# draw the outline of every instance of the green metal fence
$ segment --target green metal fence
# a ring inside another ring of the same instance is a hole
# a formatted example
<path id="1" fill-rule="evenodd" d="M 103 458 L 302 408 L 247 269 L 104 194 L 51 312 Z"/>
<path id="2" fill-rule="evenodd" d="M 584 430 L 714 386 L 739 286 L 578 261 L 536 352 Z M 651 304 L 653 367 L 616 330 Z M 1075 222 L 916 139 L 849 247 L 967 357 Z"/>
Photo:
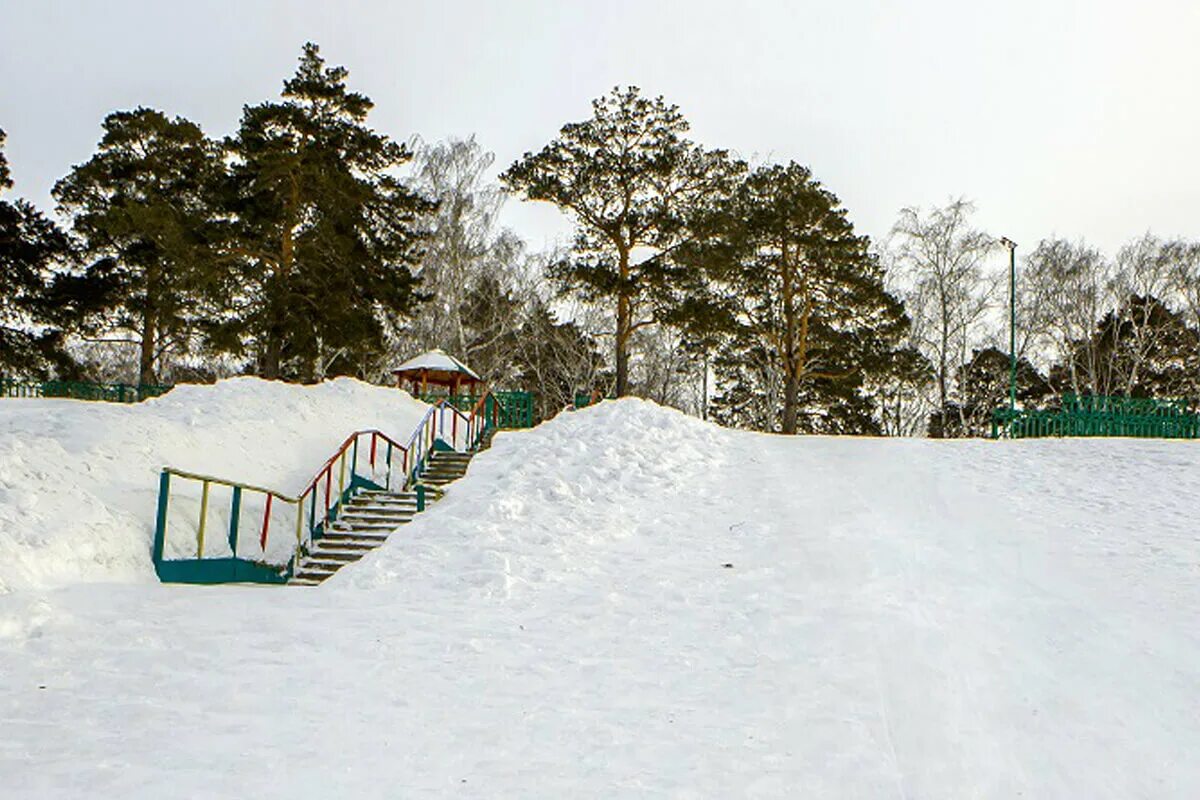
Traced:
<path id="1" fill-rule="evenodd" d="M 517 429 L 533 427 L 534 421 L 534 399 L 532 393 L 521 391 L 496 391 L 488 393 L 488 403 L 496 403 L 497 407 L 494 416 L 490 407 L 486 411 L 487 418 L 496 420 L 496 427 L 504 429 Z M 431 404 L 445 401 L 461 411 L 470 413 L 481 397 L 475 395 L 459 394 L 457 395 L 425 395 L 420 399 Z"/>
<path id="2" fill-rule="evenodd" d="M 1182 399 L 1131 398 L 1112 396 L 1066 394 L 1061 399 L 1061 409 L 995 410 L 992 423 L 992 438 L 1091 437 L 1119 437 L 1193 439 L 1200 438 L 1200 414 L 1190 413 L 1187 401 Z"/>
<path id="3" fill-rule="evenodd" d="M 134 403 L 152 397 L 160 396 L 171 389 L 173 385 L 164 385 L 104 384 L 74 381 L 57 381 L 29 382 L 3 378 L 0 382 L 0 397 L 65 398 L 98 401 Z"/>
<path id="4" fill-rule="evenodd" d="M 73 381 L 59 381 L 55 380 L 39 382 L 5 378 L 0 378 L 0 398 L 64 398 L 97 401 L 135 403 L 151 397 L 157 397 L 171 390 L 172 385 L 128 384 L 107 384 Z"/>

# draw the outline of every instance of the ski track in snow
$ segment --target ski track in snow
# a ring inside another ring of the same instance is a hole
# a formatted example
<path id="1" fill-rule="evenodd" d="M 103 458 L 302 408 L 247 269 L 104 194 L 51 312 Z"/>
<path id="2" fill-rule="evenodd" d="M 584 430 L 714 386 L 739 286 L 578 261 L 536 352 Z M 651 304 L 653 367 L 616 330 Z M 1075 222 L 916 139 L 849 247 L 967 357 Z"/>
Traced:
<path id="1" fill-rule="evenodd" d="M 530 431 L 500 434 L 447 497 L 388 541 L 386 546 L 314 591 L 251 587 L 162 587 L 118 558 L 107 582 L 59 581 L 31 552 L 59 557 L 48 531 L 44 550 L 22 551 L 25 567 L 10 593 L 0 596 L 0 773 L 5 797 L 1194 797 L 1200 795 L 1200 538 L 1191 499 L 1200 488 L 1200 452 L 1192 442 L 1096 440 L 1001 442 L 786 438 L 725 431 L 637 400 L 607 402 Z M 147 550 L 147 520 L 105 518 L 112 538 L 97 542 L 90 563 L 106 564 L 103 548 L 122 541 Z M 0 440 L 27 464 L 27 436 Z M 1 495 L 0 520 L 22 517 Z"/>

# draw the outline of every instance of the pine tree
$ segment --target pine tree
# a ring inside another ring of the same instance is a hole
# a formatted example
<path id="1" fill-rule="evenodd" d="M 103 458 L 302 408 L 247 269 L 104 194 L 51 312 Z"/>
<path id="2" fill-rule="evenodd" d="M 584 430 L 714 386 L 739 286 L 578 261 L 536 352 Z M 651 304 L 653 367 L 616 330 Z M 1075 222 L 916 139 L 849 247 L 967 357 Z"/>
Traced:
<path id="1" fill-rule="evenodd" d="M 70 216 L 83 256 L 91 261 L 83 280 L 96 291 L 79 306 L 92 327 L 134 331 L 139 351 L 138 381 L 144 384 L 157 383 L 166 354 L 187 352 L 207 311 L 206 304 L 222 281 L 216 247 L 224 226 L 215 208 L 213 193 L 221 181 L 222 166 L 217 145 L 205 136 L 198 125 L 180 117 L 170 118 L 155 109 L 141 108 L 109 114 L 103 122 L 104 133 L 93 158 L 75 168 L 52 189 L 62 211 Z"/>
<path id="2" fill-rule="evenodd" d="M 866 379 L 889 368 L 894 349 L 907 324 L 901 304 L 884 289 L 882 268 L 869 250 L 867 239 L 856 234 L 837 198 L 813 179 L 808 169 L 794 163 L 757 168 L 704 223 L 705 239 L 680 255 L 707 270 L 709 307 L 725 315 L 725 334 L 715 365 L 723 393 L 718 402 L 718 417 L 766 430 L 844 432 L 876 432 L 873 404 L 861 390 Z M 801 409 L 807 410 L 801 426 Z"/>
<path id="3" fill-rule="evenodd" d="M 393 171 L 411 158 L 409 149 L 364 125 L 373 102 L 347 88 L 347 69 L 326 66 L 316 44 L 305 44 L 296 74 L 285 82 L 281 100 L 245 108 L 237 136 L 227 142 L 233 160 L 229 207 L 236 219 L 234 255 L 238 256 L 238 292 L 232 299 L 235 310 L 222 330 L 221 343 L 232 352 L 252 351 L 264 376 L 309 379 L 354 368 L 383 346 L 384 321 L 408 312 L 418 300 L 411 268 L 420 259 L 421 223 L 434 204 L 406 188 Z"/>
<path id="4" fill-rule="evenodd" d="M 1090 336 L 1072 343 L 1070 355 L 1050 369 L 1050 382 L 1063 393 L 1075 390 L 1071 375 L 1082 373 L 1092 365 L 1094 370 L 1090 391 L 1095 394 L 1167 398 L 1200 396 L 1200 331 L 1188 325 L 1183 314 L 1173 311 L 1156 297 L 1131 295 L 1120 307 L 1109 312 L 1098 322 Z"/>
<path id="5" fill-rule="evenodd" d="M 930 438 L 984 437 L 990 434 L 993 412 L 998 408 L 1007 407 L 1010 385 L 1011 364 L 1009 354 L 993 347 L 974 350 L 970 360 L 960 366 L 956 378 L 959 400 L 951 403 L 944 413 L 936 410 L 930 414 L 927 433 Z M 1017 402 L 1020 407 L 1035 407 L 1041 404 L 1052 391 L 1051 385 L 1026 358 L 1019 358 L 1017 366 Z"/>
<path id="6" fill-rule="evenodd" d="M 670 253 L 690 238 L 687 223 L 690 214 L 718 194 L 740 167 L 721 151 L 707 151 L 685 138 L 689 125 L 677 107 L 660 98 L 644 98 L 636 87 L 627 87 L 594 101 L 592 118 L 563 126 L 557 137 L 537 153 L 527 153 L 501 176 L 505 184 L 528 199 L 552 202 L 571 215 L 576 222 L 575 260 L 562 264 L 556 279 L 586 300 L 609 304 L 615 320 L 614 345 L 617 396 L 630 393 L 629 357 L 632 338 L 638 330 L 658 323 L 677 300 L 672 289 L 681 281 Z"/>
<path id="7" fill-rule="evenodd" d="M 67 367 L 69 363 L 61 349 L 61 332 L 51 324 L 52 308 L 47 298 L 54 266 L 69 256 L 68 240 L 62 231 L 28 202 L 0 200 L 0 372 L 42 378 L 52 366 Z M 2 148 L 7 135 L 0 129 L 0 192 L 12 187 L 11 173 Z"/>

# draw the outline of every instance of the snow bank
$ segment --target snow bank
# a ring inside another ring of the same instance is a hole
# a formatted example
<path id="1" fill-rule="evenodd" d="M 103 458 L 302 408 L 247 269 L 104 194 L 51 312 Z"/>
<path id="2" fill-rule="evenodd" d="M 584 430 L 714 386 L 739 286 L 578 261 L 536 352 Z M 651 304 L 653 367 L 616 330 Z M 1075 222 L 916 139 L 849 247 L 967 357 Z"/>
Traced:
<path id="1" fill-rule="evenodd" d="M 576 572 L 596 570 L 596 547 L 627 540 L 634 547 L 688 534 L 688 519 L 710 482 L 726 465 L 720 429 L 683 414 L 636 398 L 604 403 L 586 412 L 562 414 L 532 432 L 499 432 L 491 448 L 473 459 L 468 479 L 451 486 L 435 515 L 420 516 L 403 529 L 404 547 L 386 548 L 360 569 L 344 570 L 333 579 L 364 589 L 396 584 L 418 588 L 417 571 L 433 582 L 449 582 L 451 592 L 463 584 L 486 595 L 508 597 L 520 585 L 571 580 Z M 707 502 L 718 504 L 723 501 L 711 496 Z"/>
<path id="2" fill-rule="evenodd" d="M 150 559 L 159 472 L 164 465 L 296 493 L 352 430 L 375 427 L 399 438 L 409 436 L 427 407 L 402 392 L 344 378 L 309 387 L 238 377 L 209 386 L 180 385 L 166 395 L 135 405 L 65 400 L 0 400 L 0 593 L 18 588 L 45 588 L 78 581 L 156 581 Z"/>
<path id="3" fill-rule="evenodd" d="M 561 798 L 565 797 L 965 798 L 978 797 L 1194 798 L 1200 795 L 1200 546 L 1194 498 L 1200 490 L 1200 449 L 1195 442 L 1111 440 L 956 442 L 776 437 L 726 431 L 631 399 L 604 403 L 523 432 L 502 432 L 441 502 L 317 590 L 90 583 L 45 594 L 0 634 L 0 772 L 12 797 L 164 796 Z M 131 534 L 146 560 L 148 515 Z"/>

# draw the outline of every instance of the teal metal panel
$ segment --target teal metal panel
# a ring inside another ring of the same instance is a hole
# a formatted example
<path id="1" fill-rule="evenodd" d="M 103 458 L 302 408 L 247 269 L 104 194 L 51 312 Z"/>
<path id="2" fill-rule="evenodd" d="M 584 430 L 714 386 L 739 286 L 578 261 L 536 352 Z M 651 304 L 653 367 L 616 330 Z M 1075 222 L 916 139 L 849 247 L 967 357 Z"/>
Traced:
<path id="1" fill-rule="evenodd" d="M 160 475 L 160 486 L 157 507 L 156 526 L 152 557 L 153 562 L 157 564 L 162 561 L 164 552 L 168 509 L 168 501 L 170 489 L 170 474 L 167 470 L 163 470 Z"/>
<path id="2" fill-rule="evenodd" d="M 288 577 L 288 569 L 237 558 L 216 558 L 206 559 L 164 560 L 154 565 L 160 581 L 167 583 L 176 583 L 209 585 L 234 582 L 276 584 L 285 583 Z"/>

